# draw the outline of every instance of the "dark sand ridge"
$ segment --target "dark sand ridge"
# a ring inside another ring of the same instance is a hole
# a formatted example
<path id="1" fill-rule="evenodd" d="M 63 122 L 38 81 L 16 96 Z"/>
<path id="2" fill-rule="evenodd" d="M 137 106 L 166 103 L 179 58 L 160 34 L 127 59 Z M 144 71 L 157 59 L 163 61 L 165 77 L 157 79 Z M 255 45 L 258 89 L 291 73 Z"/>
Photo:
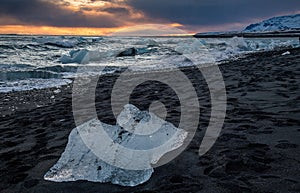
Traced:
<path id="1" fill-rule="evenodd" d="M 198 149 L 209 119 L 209 93 L 202 77 L 193 67 L 183 70 L 197 88 L 201 109 L 200 125 L 192 142 L 182 154 L 170 163 L 156 169 L 152 177 L 147 183 L 133 188 L 120 186 L 82 181 L 63 183 L 56 183 L 43 180 L 43 176 L 54 163 L 58 160 L 66 145 L 69 133 L 75 126 L 72 113 L 72 104 L 71 87 L 63 87 L 60 93 L 55 94 L 53 89 L 48 89 L 0 94 L 1 107 L 0 130 L 0 192 L 93 192 L 142 192 L 146 193 L 163 192 L 283 192 L 300 192 L 300 120 L 300 49 L 289 49 L 290 55 L 280 55 L 287 50 L 257 53 L 242 59 L 222 64 L 220 68 L 224 77 L 228 96 L 228 105 L 226 119 L 221 135 L 212 149 L 202 157 L 198 157 Z M 149 102 L 157 97 L 166 96 L 162 99 L 170 102 L 166 105 L 171 107 L 167 120 L 177 125 L 179 115 L 177 97 L 170 95 L 171 91 L 162 86 L 149 83 L 138 89 L 131 102 L 142 108 L 146 109 Z M 106 123 L 114 124 L 114 119 L 111 112 L 109 95 L 113 84 L 118 75 L 106 75 L 100 78 L 96 103 L 99 118 Z M 153 88 L 160 92 L 158 96 L 152 93 Z"/>

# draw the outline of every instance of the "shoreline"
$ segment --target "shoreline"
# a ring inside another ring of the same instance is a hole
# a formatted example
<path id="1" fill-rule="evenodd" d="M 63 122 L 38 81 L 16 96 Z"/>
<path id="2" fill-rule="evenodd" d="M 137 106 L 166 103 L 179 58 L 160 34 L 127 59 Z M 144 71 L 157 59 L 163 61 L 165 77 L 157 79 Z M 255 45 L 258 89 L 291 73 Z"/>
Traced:
<path id="1" fill-rule="evenodd" d="M 222 32 L 214 34 L 204 33 L 198 33 L 194 35 L 193 36 L 193 37 L 198 38 L 231 38 L 237 36 L 235 37 L 254 38 L 277 38 L 292 37 L 296 37 L 300 38 L 300 31 L 275 31 L 273 32 L 232 32 L 225 33 L 227 32 L 222 33 Z"/>
<path id="2" fill-rule="evenodd" d="M 197 132 L 193 140 L 187 149 L 173 161 L 161 167 L 157 168 L 149 181 L 142 185 L 132 188 L 113 185 L 82 181 L 65 183 L 57 183 L 45 181 L 42 177 L 58 159 L 65 148 L 70 131 L 75 127 L 72 111 L 72 89 L 71 85 L 54 88 L 6 93 L 0 93 L 1 106 L 0 131 L 1 142 L 0 155 L 1 163 L 0 191 L 5 193 L 14 192 L 100 192 L 109 193 L 134 192 L 138 193 L 175 192 L 300 192 L 300 186 L 300 141 L 299 117 L 300 109 L 299 99 L 300 83 L 299 77 L 300 73 L 300 48 L 290 48 L 281 50 L 253 53 L 232 61 L 219 64 L 226 86 L 228 97 L 227 115 L 221 135 L 212 149 L 202 157 L 198 157 L 198 149 L 209 120 L 210 108 L 209 92 L 204 80 L 194 67 L 187 67 L 182 69 L 197 88 L 201 110 L 200 124 Z M 109 105 L 109 95 L 114 82 L 118 78 L 118 74 L 108 74 L 100 77 L 99 86 L 101 92 L 97 94 L 96 104 L 98 116 L 104 122 L 113 124 L 114 122 Z M 160 95 L 169 93 L 162 86 L 148 84 L 132 100 L 138 104 L 149 101 L 153 95 L 142 96 L 157 86 Z M 176 109 L 178 104 L 174 98 L 170 98 L 175 100 L 168 105 L 174 107 L 167 118 L 175 125 L 179 115 Z M 288 50 L 290 55 L 281 55 Z M 54 94 L 56 89 L 60 89 L 60 93 Z M 19 107 L 12 110 L 12 106 Z"/>

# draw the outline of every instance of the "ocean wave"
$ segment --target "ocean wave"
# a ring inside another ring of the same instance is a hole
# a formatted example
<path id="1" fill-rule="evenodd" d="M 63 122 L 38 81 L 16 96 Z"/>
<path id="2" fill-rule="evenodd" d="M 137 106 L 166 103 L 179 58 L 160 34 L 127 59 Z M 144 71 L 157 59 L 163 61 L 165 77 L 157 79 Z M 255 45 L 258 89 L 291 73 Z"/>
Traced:
<path id="1" fill-rule="evenodd" d="M 0 81 L 19 81 L 29 79 L 60 79 L 64 77 L 74 77 L 78 76 L 77 69 L 82 66 L 86 67 L 87 72 L 81 74 L 100 73 L 92 66 L 109 68 L 105 71 L 101 70 L 101 74 L 110 73 L 116 70 L 111 67 L 122 68 L 127 68 L 133 71 L 152 71 L 175 68 L 194 65 L 195 62 L 205 65 L 209 63 L 217 64 L 222 61 L 236 58 L 248 53 L 260 51 L 271 50 L 283 47 L 299 47 L 299 42 L 298 38 L 243 38 L 238 37 L 230 38 L 208 38 L 202 39 L 165 37 L 161 38 L 121 37 L 65 37 L 61 36 L 41 37 L 4 37 L 0 38 L 0 50 L 1 54 L 0 75 Z M 190 56 L 194 58 L 193 63 L 186 58 Z M 201 46 L 200 53 L 198 47 Z"/>
<path id="2" fill-rule="evenodd" d="M 101 41 L 104 39 L 101 37 L 94 38 L 90 37 L 91 38 L 83 37 L 75 37 L 67 38 L 63 36 L 59 37 L 43 37 L 37 38 L 34 40 L 38 43 L 46 45 L 53 46 L 61 48 L 73 48 L 81 44 L 82 44 L 96 43 Z"/>
<path id="3" fill-rule="evenodd" d="M 78 68 L 78 66 L 66 66 L 57 65 L 53 66 L 43 67 L 37 68 L 37 70 L 42 71 L 46 71 L 58 73 L 63 73 L 67 72 L 76 73 Z"/>
<path id="4" fill-rule="evenodd" d="M 24 80 L 14 81 L 4 82 L 0 82 L 0 93 L 5 93 L 17 91 L 21 91 L 37 89 L 51 88 L 56 87 L 60 87 L 68 84 L 72 82 L 72 80 L 66 79 L 28 79 Z"/>
<path id="5" fill-rule="evenodd" d="M 0 81 L 11 81 L 29 79 L 34 79 L 32 78 L 41 79 L 50 79 L 52 78 L 57 79 L 62 78 L 62 75 L 58 73 L 56 73 L 45 71 L 34 70 L 30 71 L 0 71 Z"/>
<path id="6" fill-rule="evenodd" d="M 62 55 L 59 60 L 63 64 L 77 63 L 78 64 L 87 64 L 93 62 L 98 62 L 103 61 L 108 58 L 115 57 L 122 57 L 140 55 L 158 52 L 158 49 L 154 47 L 150 46 L 148 47 L 136 48 L 134 47 L 125 49 L 121 51 L 115 50 L 111 50 L 106 52 L 102 52 L 93 50 L 83 49 L 71 50 L 68 55 Z"/>

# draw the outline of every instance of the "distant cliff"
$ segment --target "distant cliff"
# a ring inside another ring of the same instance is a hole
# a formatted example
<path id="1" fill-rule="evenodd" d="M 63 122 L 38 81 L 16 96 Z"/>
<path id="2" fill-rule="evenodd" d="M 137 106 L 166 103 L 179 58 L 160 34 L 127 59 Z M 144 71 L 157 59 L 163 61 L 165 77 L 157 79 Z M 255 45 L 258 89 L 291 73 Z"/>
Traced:
<path id="1" fill-rule="evenodd" d="M 243 31 L 244 32 L 264 32 L 283 31 L 291 31 L 300 30 L 300 14 L 295 14 L 297 15 L 291 15 L 276 17 L 270 18 L 272 19 L 265 20 L 261 22 L 247 26 Z"/>

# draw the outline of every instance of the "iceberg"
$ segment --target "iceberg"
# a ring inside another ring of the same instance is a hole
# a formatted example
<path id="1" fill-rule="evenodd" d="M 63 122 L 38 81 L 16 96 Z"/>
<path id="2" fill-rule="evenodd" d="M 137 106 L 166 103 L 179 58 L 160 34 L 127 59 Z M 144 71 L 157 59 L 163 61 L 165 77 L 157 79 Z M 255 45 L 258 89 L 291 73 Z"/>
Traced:
<path id="1" fill-rule="evenodd" d="M 131 48 L 127 49 L 119 53 L 117 56 L 118 57 L 131 56 L 135 56 L 137 53 L 137 49 L 135 48 Z"/>
<path id="2" fill-rule="evenodd" d="M 61 182 L 81 180 L 104 183 L 109 182 L 123 186 L 135 186 L 143 183 L 150 179 L 153 172 L 153 164 L 157 164 L 161 157 L 167 153 L 181 147 L 187 136 L 187 132 L 181 129 L 176 128 L 170 123 L 159 118 L 151 112 L 141 111 L 135 106 L 129 104 L 124 106 L 124 109 L 117 118 L 117 125 L 110 125 L 102 123 L 97 119 L 93 119 L 75 128 L 70 132 L 68 143 L 65 150 L 56 164 L 44 175 L 44 179 L 56 182 Z M 109 136 L 109 140 L 97 138 L 105 135 Z M 95 148 L 102 150 L 99 154 Z"/>
<path id="3" fill-rule="evenodd" d="M 71 63 L 86 64 L 90 61 L 89 52 L 87 49 L 81 49 L 79 50 L 73 50 L 69 52 L 70 56 L 64 55 L 60 58 L 60 61 L 64 64 Z"/>
<path id="4" fill-rule="evenodd" d="M 69 53 L 70 56 L 66 55 L 62 55 L 60 59 L 61 63 L 66 64 L 70 63 L 85 64 L 92 62 L 100 61 L 115 54 L 112 52 L 111 54 L 110 52 L 104 53 L 106 52 L 93 51 L 85 49 L 79 49 L 77 50 L 71 50 Z"/>
<path id="5" fill-rule="evenodd" d="M 105 38 L 101 37 L 80 37 L 77 39 L 81 42 L 96 43 L 100 42 Z"/>
<path id="6" fill-rule="evenodd" d="M 159 51 L 156 48 L 150 47 L 137 48 L 131 47 L 133 48 L 129 48 L 121 52 L 116 56 L 118 57 L 122 57 L 133 56 L 146 54 L 155 52 Z"/>
<path id="7" fill-rule="evenodd" d="M 96 50 L 78 49 L 76 50 L 71 50 L 69 53 L 69 55 L 62 55 L 59 60 L 60 60 L 61 63 L 66 64 L 72 63 L 83 64 L 87 64 L 92 62 L 96 62 L 103 61 L 108 58 L 117 56 L 118 51 L 114 50 L 112 50 L 105 52 L 101 52 Z"/>
<path id="8" fill-rule="evenodd" d="M 71 50 L 68 55 L 62 55 L 59 59 L 61 63 L 66 64 L 72 63 L 83 64 L 87 64 L 91 62 L 96 62 L 106 59 L 104 58 L 115 57 L 123 57 L 130 56 L 141 55 L 149 53 L 157 52 L 157 49 L 152 47 L 140 48 L 136 48 L 132 47 L 132 48 L 125 49 L 124 51 L 120 52 L 116 50 L 112 50 L 105 52 L 96 51 L 84 49 Z"/>

